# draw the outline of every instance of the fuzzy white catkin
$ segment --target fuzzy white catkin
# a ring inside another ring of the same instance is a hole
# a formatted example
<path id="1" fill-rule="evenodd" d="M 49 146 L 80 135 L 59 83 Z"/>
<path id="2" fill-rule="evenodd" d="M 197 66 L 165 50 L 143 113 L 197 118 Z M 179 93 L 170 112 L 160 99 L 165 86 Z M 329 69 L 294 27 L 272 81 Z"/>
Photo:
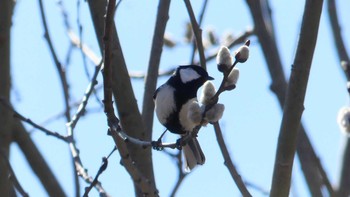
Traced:
<path id="1" fill-rule="evenodd" d="M 342 107 L 339 111 L 338 113 L 337 122 L 342 132 L 347 135 L 350 136 L 350 107 Z"/>
<path id="2" fill-rule="evenodd" d="M 240 47 L 235 51 L 235 57 L 236 61 L 243 63 L 244 62 L 248 59 L 249 55 L 249 47 L 245 45 L 244 45 Z"/>
<path id="3" fill-rule="evenodd" d="M 233 68 L 229 75 L 228 76 L 227 80 L 225 84 L 227 86 L 232 85 L 236 85 L 239 78 L 239 69 L 237 68 Z"/>
<path id="4" fill-rule="evenodd" d="M 216 57 L 217 63 L 218 65 L 222 65 L 228 68 L 232 66 L 233 62 L 233 58 L 230 53 L 230 51 L 227 47 L 223 46 L 222 46 L 219 51 L 217 55 L 217 59 Z"/>
<path id="5" fill-rule="evenodd" d="M 223 104 L 218 103 L 214 105 L 210 110 L 206 112 L 205 118 L 208 122 L 212 123 L 216 122 L 222 118 L 225 107 Z"/>
<path id="6" fill-rule="evenodd" d="M 208 81 L 204 83 L 202 90 L 200 101 L 202 104 L 207 105 L 212 97 L 215 95 L 216 91 L 214 84 L 210 81 Z"/>
<path id="7" fill-rule="evenodd" d="M 202 111 L 200 107 L 198 102 L 197 101 L 193 101 L 189 106 L 187 115 L 189 119 L 193 123 L 196 125 L 199 125 L 201 121 L 202 117 Z"/>

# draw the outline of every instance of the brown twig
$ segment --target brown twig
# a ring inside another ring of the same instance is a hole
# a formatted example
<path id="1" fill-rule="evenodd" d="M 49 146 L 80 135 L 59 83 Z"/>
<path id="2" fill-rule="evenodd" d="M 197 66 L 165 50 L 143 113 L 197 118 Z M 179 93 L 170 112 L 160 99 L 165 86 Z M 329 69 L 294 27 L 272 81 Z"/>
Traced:
<path id="1" fill-rule="evenodd" d="M 254 29 L 251 29 L 247 30 L 241 34 L 235 39 L 230 43 L 228 44 L 227 48 L 231 49 L 233 47 L 239 44 L 243 44 L 251 36 L 255 34 Z M 220 48 L 219 47 L 216 51 L 211 54 L 207 55 L 206 60 L 208 62 L 215 59 L 218 53 Z M 194 63 L 197 64 L 199 64 L 199 62 Z"/>
<path id="2" fill-rule="evenodd" d="M 181 151 L 178 151 L 178 153 L 172 156 L 176 161 L 178 172 L 178 178 L 175 184 L 174 188 L 173 188 L 171 193 L 170 196 L 173 197 L 175 196 L 177 192 L 180 187 L 181 183 L 183 182 L 186 177 L 188 173 L 185 173 L 182 169 L 183 164 L 182 160 Z"/>
<path id="3" fill-rule="evenodd" d="M 31 119 L 27 118 L 26 118 L 15 110 L 4 98 L 0 97 L 0 103 L 10 111 L 13 112 L 13 116 L 25 122 L 26 122 L 31 125 L 35 128 L 36 128 L 42 131 L 47 135 L 53 136 L 57 138 L 66 142 L 69 142 L 68 137 L 62 135 L 57 132 L 54 132 L 47 129 L 32 121 Z"/>
<path id="4" fill-rule="evenodd" d="M 47 192 L 48 196 L 67 196 L 58 181 L 56 176 L 54 175 L 49 166 L 33 141 L 30 137 L 23 125 L 19 119 L 15 119 L 13 125 L 13 129 L 14 139 L 23 153 L 31 168 L 36 175 Z"/>
<path id="5" fill-rule="evenodd" d="M 208 0 L 204 0 L 204 1 L 201 11 L 200 16 L 199 14 L 198 27 L 202 26 L 201 25 L 204 17 L 205 10 L 206 11 Z M 196 41 L 193 41 L 192 48 L 191 58 L 190 60 L 191 64 L 194 64 L 194 61 L 195 53 L 197 49 L 197 43 L 196 45 L 197 38 Z M 201 43 L 202 45 L 202 42 Z M 204 49 L 203 50 L 204 52 Z"/>
<path id="6" fill-rule="evenodd" d="M 9 174 L 8 176 L 16 190 L 24 197 L 29 197 L 28 193 L 26 192 L 25 191 L 19 182 L 15 174 L 7 157 L 5 153 L 1 150 L 0 149 L 0 154 L 3 158 L 3 159 L 6 163 L 7 166 L 9 170 Z"/>
<path id="7" fill-rule="evenodd" d="M 283 115 L 278 143 L 271 190 L 271 196 L 274 197 L 288 196 L 289 195 L 291 175 L 294 157 L 297 144 L 298 133 L 301 117 L 304 107 L 303 105 L 305 96 L 308 79 L 312 60 L 317 38 L 320 17 L 322 9 L 322 1 L 306 1 L 305 6 L 304 13 L 297 50 L 292 68 L 292 71 L 285 101 Z"/>
<path id="8" fill-rule="evenodd" d="M 224 158 L 224 163 L 228 169 L 232 177 L 241 193 L 244 197 L 250 197 L 252 196 L 249 192 L 246 186 L 238 172 L 235 167 L 232 161 L 229 153 L 224 140 L 220 126 L 218 122 L 214 122 L 216 123 L 213 123 L 214 128 L 218 143 L 221 151 Z"/>
<path id="9" fill-rule="evenodd" d="M 105 171 L 108 165 L 108 160 L 109 158 L 113 153 L 116 149 L 116 145 L 107 157 L 103 157 L 102 159 L 102 163 L 95 177 L 91 183 L 89 187 L 86 188 L 83 196 L 86 197 L 88 197 L 88 195 L 92 188 L 95 187 L 96 184 L 100 184 L 99 183 L 98 179 L 101 174 Z"/>
<path id="10" fill-rule="evenodd" d="M 48 29 L 45 13 L 42 0 L 39 0 L 39 5 L 41 17 L 44 29 L 44 36 L 46 40 L 50 50 L 52 56 L 56 66 L 56 70 L 57 70 L 59 75 L 62 88 L 64 97 L 64 102 L 66 111 L 65 115 L 67 123 L 71 120 L 70 114 L 70 110 L 69 99 L 70 99 L 69 92 L 69 88 L 67 80 L 65 71 L 61 63 L 58 59 L 57 55 L 54 49 Z M 76 193 L 75 191 L 75 196 L 78 197 L 80 196 L 80 188 L 78 176 L 75 172 L 75 169 L 73 173 Z M 72 159 L 72 162 L 74 166 L 74 159 Z"/>
<path id="11" fill-rule="evenodd" d="M 41 126 L 29 119 L 25 117 L 13 109 L 4 99 L 0 98 L 0 102 L 11 111 L 13 112 L 15 117 L 29 124 L 48 135 L 53 136 L 69 144 L 72 156 L 73 156 L 75 169 L 78 175 L 84 179 L 84 181 L 90 184 L 93 180 L 88 174 L 85 168 L 84 168 L 79 155 L 79 152 L 73 141 L 73 139 L 71 135 L 65 136 L 60 135 L 58 132 L 54 132 L 47 129 Z M 100 194 L 100 196 L 108 196 L 108 195 L 100 183 L 98 183 L 94 185 L 97 190 Z M 80 108 L 83 110 L 83 107 Z"/>
<path id="12" fill-rule="evenodd" d="M 191 4 L 189 0 L 184 0 L 185 6 L 186 4 L 187 11 L 189 15 L 193 31 L 196 41 L 197 46 L 200 59 L 201 66 L 202 68 L 206 69 L 206 63 L 205 58 L 203 45 L 202 40 L 202 31 L 197 22 L 192 8 Z"/>

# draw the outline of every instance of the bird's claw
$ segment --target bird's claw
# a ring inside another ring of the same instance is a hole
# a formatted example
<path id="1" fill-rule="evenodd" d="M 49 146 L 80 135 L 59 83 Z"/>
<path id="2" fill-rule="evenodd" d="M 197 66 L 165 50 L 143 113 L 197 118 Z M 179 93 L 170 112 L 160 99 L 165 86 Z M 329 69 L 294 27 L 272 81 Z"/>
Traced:
<path id="1" fill-rule="evenodd" d="M 151 144 L 153 149 L 158 151 L 162 151 L 164 148 L 165 147 L 161 147 L 162 142 L 161 139 L 156 140 L 158 141 L 152 141 Z"/>
<path id="2" fill-rule="evenodd" d="M 181 138 L 177 140 L 176 143 L 176 147 L 178 150 L 182 150 L 182 139 Z"/>

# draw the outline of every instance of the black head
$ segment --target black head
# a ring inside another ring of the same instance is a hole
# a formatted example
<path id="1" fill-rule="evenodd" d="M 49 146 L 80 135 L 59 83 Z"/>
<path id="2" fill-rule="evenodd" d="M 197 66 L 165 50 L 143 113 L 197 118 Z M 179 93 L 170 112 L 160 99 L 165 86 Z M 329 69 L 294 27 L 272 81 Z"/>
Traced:
<path id="1" fill-rule="evenodd" d="M 171 76 L 167 83 L 175 88 L 178 93 L 186 95 L 185 97 L 191 98 L 195 97 L 198 89 L 208 80 L 212 80 L 214 79 L 210 76 L 208 74 L 204 69 L 199 66 L 193 65 L 188 65 L 184 66 L 179 66 L 176 70 L 172 77 Z"/>
<path id="2" fill-rule="evenodd" d="M 184 84 L 191 83 L 192 83 L 195 81 L 199 82 L 202 86 L 207 80 L 213 80 L 214 78 L 208 75 L 207 71 L 202 68 L 202 67 L 195 65 L 186 65 L 184 66 L 179 66 L 176 70 L 175 74 L 174 75 L 179 78 L 180 82 Z"/>

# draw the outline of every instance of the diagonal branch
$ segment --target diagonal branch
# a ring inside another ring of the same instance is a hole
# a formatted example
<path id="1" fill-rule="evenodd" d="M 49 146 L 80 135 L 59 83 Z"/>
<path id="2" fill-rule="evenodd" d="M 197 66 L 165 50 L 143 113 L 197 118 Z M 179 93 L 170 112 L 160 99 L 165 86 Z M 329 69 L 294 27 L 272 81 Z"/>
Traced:
<path id="1" fill-rule="evenodd" d="M 229 153 L 223 138 L 222 133 L 220 126 L 218 122 L 214 122 L 216 123 L 213 123 L 214 128 L 218 143 L 221 151 L 224 158 L 224 163 L 228 169 L 232 177 L 241 193 L 244 197 L 250 197 L 252 196 L 249 192 L 241 177 L 235 167 L 232 161 Z"/>
<path id="2" fill-rule="evenodd" d="M 319 23 L 322 10 L 322 1 L 306 1 L 305 6 L 304 13 L 297 50 L 292 68 L 289 84 L 287 91 L 286 99 L 284 105 L 284 110 L 278 142 L 275 164 L 272 183 L 271 192 L 271 197 L 281 197 L 289 195 L 291 176 L 295 152 L 297 144 L 297 140 L 301 117 L 304 109 L 303 105 L 307 86 L 308 79 L 315 47 L 317 39 Z"/>
<path id="3" fill-rule="evenodd" d="M 341 33 L 341 29 L 338 18 L 337 13 L 336 5 L 334 0 L 327 0 L 328 9 L 328 13 L 332 29 L 335 46 L 337 50 L 338 57 L 341 63 L 343 71 L 348 82 L 350 81 L 350 61 L 348 53 L 345 47 L 344 41 Z M 349 189 L 350 181 L 350 138 L 348 138 L 344 147 L 342 160 L 342 164 L 338 186 L 337 196 L 350 196 L 350 187 Z"/>
<path id="4" fill-rule="evenodd" d="M 93 180 L 89 175 L 87 171 L 84 167 L 81 160 L 79 155 L 79 151 L 75 145 L 75 143 L 73 140 L 72 135 L 64 136 L 63 136 L 56 132 L 51 131 L 41 126 L 29 119 L 20 114 L 11 107 L 4 99 L 0 98 L 0 103 L 14 113 L 14 117 L 15 117 L 33 126 L 33 127 L 38 129 L 48 135 L 53 136 L 69 144 L 70 150 L 73 157 L 74 165 L 77 175 L 79 175 L 86 183 L 90 184 L 94 181 Z M 108 195 L 102 186 L 99 182 L 94 185 L 96 189 L 100 194 L 100 196 L 108 196 Z M 31 147 L 30 144 L 31 144 L 24 134 L 20 133 L 26 141 L 30 145 L 24 144 Z M 42 174 L 38 173 L 37 174 L 40 180 Z M 16 125 L 17 129 L 22 129 L 23 126 L 20 127 Z M 68 130 L 73 127 L 69 126 L 68 125 Z M 32 147 L 30 151 L 35 151 Z M 83 106 L 79 108 L 83 110 Z M 39 164 L 40 166 L 42 161 L 40 161 Z M 19 141 L 18 143 L 22 142 L 23 141 Z M 18 130 L 21 131 L 22 133 L 22 130 Z M 28 135 L 27 132 L 26 135 Z M 50 195 L 49 191 L 48 192 Z"/>
<path id="5" fill-rule="evenodd" d="M 200 27 L 202 23 L 204 16 L 204 14 L 206 10 L 208 2 L 208 0 L 204 0 L 204 1 L 201 11 L 198 22 L 198 27 Z M 192 49 L 192 53 L 190 61 L 192 65 L 193 63 L 194 65 L 194 61 L 195 53 L 197 49 L 197 43 L 196 45 L 197 38 L 196 41 L 193 41 Z"/>
<path id="6" fill-rule="evenodd" d="M 283 106 L 285 99 L 287 83 L 284 75 L 283 68 L 276 42 L 276 41 L 272 33 L 268 29 L 266 22 L 263 16 L 261 2 L 252 0 L 246 0 L 252 15 L 254 21 L 255 27 L 255 32 L 259 40 L 270 74 L 272 81 L 270 88 L 272 92 L 276 95 L 281 108 L 283 108 Z M 322 176 L 320 171 L 324 171 L 322 166 L 319 161 L 318 157 L 315 152 L 304 128 L 302 124 L 300 124 L 300 131 L 298 135 L 297 146 L 297 152 L 305 178 L 310 190 L 312 196 L 322 196 L 322 190 L 323 184 L 322 180 L 328 180 L 328 176 Z M 271 23 L 273 21 L 268 21 Z M 272 27 L 274 25 L 269 25 Z"/>
<path id="7" fill-rule="evenodd" d="M 145 132 L 141 115 L 138 108 L 137 101 L 134 94 L 125 60 L 117 32 L 116 26 L 113 20 L 111 37 L 109 41 L 113 55 L 111 58 L 110 63 L 112 68 L 111 72 L 113 81 L 112 88 L 114 98 L 121 124 L 125 133 L 138 139 L 145 140 L 147 136 Z M 118 151 L 122 157 L 127 156 L 123 161 L 128 162 L 131 157 L 130 163 L 135 168 L 141 172 L 143 176 L 147 178 L 153 191 L 156 191 L 156 186 L 154 176 L 152 156 L 152 149 L 149 147 L 143 148 L 137 145 L 130 143 L 127 144 L 123 143 L 120 145 L 126 147 L 118 147 Z M 91 14 L 100 49 L 102 52 L 104 48 L 103 44 L 105 17 L 107 1 L 95 1 L 91 0 L 88 1 Z M 137 180 L 139 179 L 134 179 L 134 183 L 136 191 L 136 195 L 143 195 L 136 185 L 138 185 Z M 115 139 L 115 143 L 122 142 L 122 139 Z M 105 66 L 106 68 L 106 61 Z"/>
<path id="8" fill-rule="evenodd" d="M 16 142 L 26 158 L 30 166 L 36 175 L 47 192 L 48 196 L 66 196 L 66 195 L 58 181 L 45 160 L 32 140 L 22 124 L 19 120 L 15 120 L 13 124 L 13 128 L 14 138 L 15 142 Z"/>
<path id="9" fill-rule="evenodd" d="M 187 11 L 189 15 L 193 31 L 196 41 L 197 46 L 200 59 L 201 67 L 204 67 L 202 68 L 206 69 L 206 64 L 204 50 L 202 40 L 202 30 L 199 26 L 196 20 L 191 4 L 189 0 L 184 0 L 185 6 L 186 4 Z"/>
<path id="10" fill-rule="evenodd" d="M 28 193 L 26 192 L 25 191 L 19 182 L 15 174 L 7 157 L 5 153 L 1 150 L 0 149 L 0 154 L 3 159 L 6 163 L 7 166 L 9 170 L 9 179 L 11 180 L 13 185 L 18 192 L 24 197 L 29 197 Z"/>
<path id="11" fill-rule="evenodd" d="M 64 97 L 65 111 L 66 109 L 65 114 L 66 120 L 68 123 L 71 119 L 70 115 L 70 111 L 69 98 L 70 100 L 69 92 L 69 88 L 66 76 L 65 70 L 62 65 L 58 58 L 52 43 L 50 35 L 48 29 L 45 13 L 42 0 L 37 0 L 39 1 L 39 5 L 41 17 L 44 29 L 44 37 L 46 40 L 57 70 L 59 75 L 62 88 Z M 78 176 L 75 172 L 76 172 L 76 168 L 73 168 L 74 170 L 73 174 L 75 186 L 75 196 L 78 197 L 80 196 L 80 186 Z M 74 159 L 72 159 L 72 163 L 74 167 L 75 166 L 74 161 Z"/>

